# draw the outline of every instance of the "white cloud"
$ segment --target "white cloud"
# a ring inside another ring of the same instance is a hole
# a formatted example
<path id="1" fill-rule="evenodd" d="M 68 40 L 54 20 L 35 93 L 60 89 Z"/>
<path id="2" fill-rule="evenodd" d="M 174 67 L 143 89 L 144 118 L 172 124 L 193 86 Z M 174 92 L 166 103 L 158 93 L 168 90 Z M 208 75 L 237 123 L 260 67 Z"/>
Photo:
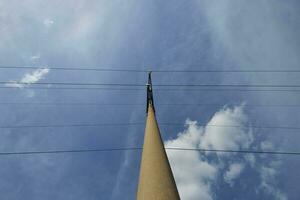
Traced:
<path id="1" fill-rule="evenodd" d="M 21 80 L 20 82 L 28 84 L 36 83 L 37 82 L 41 79 L 47 74 L 48 74 L 49 70 L 48 68 L 44 68 L 42 69 L 38 69 L 31 73 L 25 74 L 25 75 Z"/>
<path id="2" fill-rule="evenodd" d="M 30 73 L 26 73 L 21 79 L 20 81 L 16 81 L 14 80 L 10 81 L 4 85 L 11 87 L 23 88 L 27 85 L 29 85 L 37 82 L 42 79 L 49 73 L 50 69 L 48 68 L 40 68 L 42 69 L 37 69 L 34 71 Z"/>
<path id="3" fill-rule="evenodd" d="M 230 165 L 228 170 L 226 171 L 224 176 L 224 180 L 232 186 L 233 184 L 233 180 L 237 178 L 240 175 L 244 168 L 244 164 L 238 163 L 234 163 Z"/>
<path id="4" fill-rule="evenodd" d="M 199 146 L 201 148 L 222 149 L 226 150 L 233 149 L 237 150 L 243 148 L 248 148 L 253 141 L 252 130 L 247 128 L 248 124 L 247 125 L 248 120 L 246 115 L 244 114 L 242 105 L 232 109 L 225 107 L 214 115 L 205 128 L 205 132 Z M 218 125 L 235 126 L 233 127 L 216 127 L 213 125 Z"/>
<path id="5" fill-rule="evenodd" d="M 205 160 L 200 157 L 198 152 L 181 152 L 167 151 L 173 171 L 178 187 L 179 192 L 182 199 L 192 200 L 203 199 L 205 200 L 212 199 L 211 194 L 211 183 L 214 179 L 217 171 L 216 167 L 212 165 Z M 195 122 L 187 120 L 188 128 L 184 132 L 179 134 L 177 139 L 166 142 L 165 147 L 176 147 L 197 148 L 203 129 L 198 127 Z"/>
<path id="6" fill-rule="evenodd" d="M 44 26 L 48 28 L 50 28 L 54 23 L 54 21 L 53 20 L 48 18 L 49 19 L 45 19 L 43 22 Z"/>
<path id="7" fill-rule="evenodd" d="M 34 55 L 30 57 L 29 60 L 33 62 L 35 62 L 40 59 L 40 55 Z"/>
<path id="8" fill-rule="evenodd" d="M 288 199 L 285 193 L 284 193 L 279 189 L 278 184 L 278 175 L 280 171 L 280 168 L 282 164 L 282 160 L 275 157 L 274 157 L 270 159 L 265 155 L 262 154 L 260 157 L 261 157 L 261 162 L 256 165 L 255 169 L 258 173 L 258 179 L 260 179 L 260 184 L 257 189 L 263 192 L 263 193 L 271 195 L 275 200 L 284 200 Z M 267 151 L 274 150 L 274 146 L 270 141 L 266 140 L 266 141 L 261 141 L 260 146 L 262 150 Z"/>
<path id="9" fill-rule="evenodd" d="M 246 116 L 243 111 L 243 106 L 238 106 L 231 109 L 226 107 L 216 113 L 208 123 L 206 127 L 199 127 L 195 121 L 186 120 L 187 128 L 184 132 L 178 134 L 178 138 L 173 140 L 167 141 L 164 146 L 169 147 L 198 148 L 225 149 L 237 149 L 240 147 L 248 147 L 252 141 L 252 132 L 244 128 L 248 121 Z M 213 195 L 211 189 L 213 184 L 216 180 L 217 175 L 222 170 L 222 166 L 209 161 L 206 156 L 199 154 L 199 152 L 181 152 L 167 151 L 168 155 L 178 187 L 178 189 L 182 199 L 191 200 L 195 200 L 202 199 L 206 200 L 213 199 Z M 242 166 L 238 169 L 234 164 L 232 171 L 227 173 L 228 180 L 232 181 L 233 179 L 237 178 L 242 170 Z M 211 126 L 216 124 L 229 125 L 238 126 L 234 128 Z M 222 157 L 223 154 L 218 154 Z"/>
<path id="10" fill-rule="evenodd" d="M 285 200 L 287 199 L 286 195 L 279 190 L 278 189 L 276 186 L 276 179 L 278 167 L 279 167 L 281 162 L 280 161 L 270 162 L 268 166 L 267 165 L 263 166 L 260 167 L 259 170 L 261 178 L 261 182 L 260 187 L 264 192 L 268 193 L 274 197 L 274 199 L 281 200 Z"/>
<path id="11" fill-rule="evenodd" d="M 269 141 L 263 141 L 263 143 L 262 141 L 260 145 L 262 150 L 272 150 L 273 148 L 273 144 Z"/>
<path id="12" fill-rule="evenodd" d="M 242 172 L 246 172 L 246 165 L 252 168 L 256 175 L 256 179 L 260 180 L 260 186 L 254 185 L 251 187 L 256 188 L 264 193 L 270 194 L 276 199 L 281 200 L 285 200 L 285 195 L 280 191 L 276 185 L 276 171 L 280 165 L 279 161 L 270 162 L 265 159 L 256 159 L 255 155 L 249 154 L 241 157 L 241 155 L 221 153 L 206 153 L 194 151 L 176 151 L 168 150 L 167 153 L 174 175 L 181 198 L 185 200 L 196 200 L 200 199 L 207 200 L 214 199 L 213 187 L 217 185 L 220 180 L 218 177 L 223 177 L 223 181 L 230 184 L 232 186 L 239 177 Z M 165 147 L 200 148 L 234 150 L 251 148 L 254 144 L 258 142 L 259 146 L 265 146 L 269 142 L 258 141 L 254 141 L 252 129 L 249 126 L 249 121 L 247 116 L 244 111 L 244 106 L 236 106 L 232 108 L 225 107 L 218 111 L 204 127 L 198 126 L 196 121 L 187 120 L 186 123 L 187 128 L 183 132 L 179 133 L 177 138 L 165 142 Z M 227 125 L 236 127 L 218 127 L 213 125 Z"/>
<path id="13" fill-rule="evenodd" d="M 256 163 L 256 157 L 252 154 L 248 154 L 244 156 L 245 160 L 249 163 L 252 168 L 254 168 Z"/>

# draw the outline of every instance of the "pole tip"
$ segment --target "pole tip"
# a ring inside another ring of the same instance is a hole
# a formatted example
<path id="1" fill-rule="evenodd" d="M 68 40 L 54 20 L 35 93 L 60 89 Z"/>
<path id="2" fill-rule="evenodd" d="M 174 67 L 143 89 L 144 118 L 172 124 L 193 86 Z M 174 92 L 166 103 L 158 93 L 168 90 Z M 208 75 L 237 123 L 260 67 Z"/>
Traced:
<path id="1" fill-rule="evenodd" d="M 154 111 L 154 103 L 153 99 L 152 84 L 151 75 L 152 71 L 148 71 L 148 75 L 147 90 L 147 107 L 146 111 L 148 114 L 148 106 L 151 104 L 153 108 Z"/>

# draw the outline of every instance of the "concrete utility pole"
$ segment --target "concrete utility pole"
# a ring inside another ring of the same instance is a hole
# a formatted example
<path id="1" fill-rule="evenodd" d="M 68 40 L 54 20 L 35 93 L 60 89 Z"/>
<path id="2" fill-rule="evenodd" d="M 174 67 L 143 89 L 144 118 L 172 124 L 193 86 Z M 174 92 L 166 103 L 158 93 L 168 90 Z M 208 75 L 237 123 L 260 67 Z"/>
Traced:
<path id="1" fill-rule="evenodd" d="M 147 118 L 145 132 L 143 149 L 140 170 L 140 174 L 138 186 L 137 196 L 137 200 L 178 200 L 180 199 L 176 185 L 169 162 L 165 151 L 163 141 L 162 141 L 158 125 L 156 120 L 152 89 L 151 73 L 149 73 L 147 88 Z"/>

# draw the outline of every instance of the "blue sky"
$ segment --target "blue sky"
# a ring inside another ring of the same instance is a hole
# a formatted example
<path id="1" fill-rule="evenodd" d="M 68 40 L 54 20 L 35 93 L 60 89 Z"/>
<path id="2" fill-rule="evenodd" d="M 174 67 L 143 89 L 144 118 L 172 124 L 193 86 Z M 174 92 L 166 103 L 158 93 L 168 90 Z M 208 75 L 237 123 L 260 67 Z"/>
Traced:
<path id="1" fill-rule="evenodd" d="M 51 67 L 66 67 L 167 70 L 262 70 L 280 70 L 299 69 L 300 57 L 300 33 L 299 2 L 295 0 L 280 1 L 252 0 L 226 0 L 222 1 L 210 0 L 176 1 L 97 0 L 83 1 L 77 0 L 53 1 L 23 0 L 0 0 L 0 66 L 39 66 L 40 70 L 28 69 L 0 69 L 0 80 L 7 83 L 8 89 L 0 89 L 0 102 L 87 103 L 109 104 L 136 103 L 130 106 L 80 106 L 0 105 L 0 125 L 64 124 L 121 123 L 145 122 L 145 91 L 91 90 L 46 90 L 30 89 L 30 83 L 43 82 L 116 83 L 146 84 L 147 73 L 72 71 L 51 70 Z M 163 91 L 154 86 L 158 123 L 177 122 L 185 125 L 173 127 L 161 126 L 162 136 L 167 146 L 177 146 L 194 148 L 245 149 L 284 151 L 300 151 L 298 130 L 272 129 L 257 129 L 253 126 L 299 126 L 300 107 L 253 107 L 252 104 L 264 105 L 277 104 L 293 105 L 299 103 L 300 98 L 298 92 L 176 91 Z M 5 200 L 76 199 L 130 200 L 135 198 L 141 151 L 126 152 L 88 153 L 49 155 L 17 155 L 0 157 L 0 197 Z M 298 199 L 300 195 L 298 189 L 300 174 L 298 170 L 300 163 L 298 156 L 276 156 L 180 152 L 168 152 L 171 164 L 182 200 L 213 199 Z M 0 152 L 124 147 L 141 146 L 143 141 L 144 126 L 33 128 L 19 129 L 0 129 Z M 299 73 L 153 73 L 153 84 L 299 84 Z M 165 106 L 169 103 L 207 104 L 219 104 L 214 106 Z M 210 127 L 214 124 L 229 124 L 239 128 Z M 11 81 L 22 81 L 27 85 L 16 85 Z"/>

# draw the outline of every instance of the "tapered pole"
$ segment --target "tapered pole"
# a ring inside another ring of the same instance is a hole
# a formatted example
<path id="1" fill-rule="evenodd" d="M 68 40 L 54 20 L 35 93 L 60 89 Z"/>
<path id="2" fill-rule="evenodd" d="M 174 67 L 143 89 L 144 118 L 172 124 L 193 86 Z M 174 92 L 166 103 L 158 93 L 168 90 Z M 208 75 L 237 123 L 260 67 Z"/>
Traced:
<path id="1" fill-rule="evenodd" d="M 141 163 L 140 168 L 140 172 L 137 195 L 137 200 L 178 200 L 180 199 L 176 185 L 164 146 L 160 133 L 155 114 L 151 77 L 151 73 L 149 73 L 147 88 L 147 116 L 145 132 Z"/>

